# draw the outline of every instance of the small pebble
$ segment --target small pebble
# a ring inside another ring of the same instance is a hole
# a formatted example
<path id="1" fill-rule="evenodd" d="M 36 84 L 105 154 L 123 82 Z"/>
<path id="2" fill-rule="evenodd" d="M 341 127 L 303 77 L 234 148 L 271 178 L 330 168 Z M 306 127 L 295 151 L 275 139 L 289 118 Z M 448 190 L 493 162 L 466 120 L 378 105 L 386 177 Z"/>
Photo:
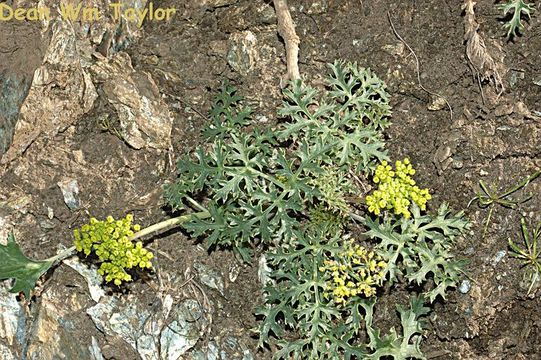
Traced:
<path id="1" fill-rule="evenodd" d="M 54 212 L 52 208 L 48 207 L 47 208 L 47 216 L 51 221 L 54 217 Z"/>
<path id="2" fill-rule="evenodd" d="M 462 169 L 464 165 L 464 163 L 463 161 L 458 159 L 454 159 L 451 165 L 452 168 L 455 169 Z"/>
<path id="3" fill-rule="evenodd" d="M 494 257 L 491 262 L 492 266 L 496 266 L 503 258 L 506 254 L 506 251 L 504 250 L 499 250 Z"/>
<path id="4" fill-rule="evenodd" d="M 77 180 L 67 178 L 57 183 L 62 192 L 64 199 L 64 201 L 70 210 L 74 210 L 80 207 L 80 202 L 78 198 L 79 190 Z"/>
<path id="5" fill-rule="evenodd" d="M 467 280 L 463 280 L 460 285 L 458 291 L 463 294 L 467 294 L 470 291 L 471 287 L 471 283 L 470 281 L 466 279 Z"/>

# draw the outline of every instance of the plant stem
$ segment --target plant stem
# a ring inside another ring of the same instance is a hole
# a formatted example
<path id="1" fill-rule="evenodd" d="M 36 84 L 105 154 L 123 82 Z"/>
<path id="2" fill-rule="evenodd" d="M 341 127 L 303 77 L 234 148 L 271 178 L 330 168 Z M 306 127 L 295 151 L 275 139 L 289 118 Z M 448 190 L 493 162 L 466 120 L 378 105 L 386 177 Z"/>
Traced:
<path id="1" fill-rule="evenodd" d="M 201 219 L 205 219 L 211 216 L 208 211 L 200 211 L 202 212 L 193 213 L 169 219 L 152 225 L 139 231 L 129 238 L 130 241 L 132 241 L 147 235 L 151 233 L 181 224 L 188 221 L 194 217 Z"/>
<path id="2" fill-rule="evenodd" d="M 50 262 L 53 264 L 55 264 L 71 256 L 75 255 L 76 250 L 75 246 L 73 246 L 69 248 L 56 255 L 45 260 L 46 261 Z"/>
<path id="3" fill-rule="evenodd" d="M 186 199 L 196 207 L 200 210 L 204 212 L 208 212 L 209 211 L 200 204 L 192 198 L 186 195 Z"/>

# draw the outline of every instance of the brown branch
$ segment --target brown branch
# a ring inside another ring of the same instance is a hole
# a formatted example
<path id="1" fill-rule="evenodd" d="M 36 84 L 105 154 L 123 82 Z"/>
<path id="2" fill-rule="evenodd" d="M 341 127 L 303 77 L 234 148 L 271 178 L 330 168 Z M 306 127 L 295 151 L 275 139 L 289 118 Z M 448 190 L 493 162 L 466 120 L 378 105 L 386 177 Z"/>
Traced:
<path id="1" fill-rule="evenodd" d="M 300 79 L 300 74 L 298 66 L 298 57 L 300 40 L 295 31 L 295 27 L 288 8 L 286 0 L 274 0 L 274 5 L 276 12 L 278 23 L 278 31 L 285 43 L 286 50 L 287 72 L 286 76 L 282 80 L 281 84 L 284 85 L 290 80 L 295 80 Z"/>

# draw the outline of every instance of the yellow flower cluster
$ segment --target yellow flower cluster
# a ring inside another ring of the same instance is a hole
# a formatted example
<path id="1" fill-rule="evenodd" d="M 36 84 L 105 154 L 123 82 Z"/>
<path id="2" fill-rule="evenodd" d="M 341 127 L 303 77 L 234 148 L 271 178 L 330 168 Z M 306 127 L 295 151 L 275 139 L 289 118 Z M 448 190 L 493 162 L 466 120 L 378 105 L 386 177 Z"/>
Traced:
<path id="1" fill-rule="evenodd" d="M 132 225 L 133 216 L 129 214 L 123 219 L 115 221 L 112 216 L 108 216 L 105 221 L 100 221 L 94 218 L 90 218 L 90 223 L 84 225 L 79 229 L 74 229 L 74 244 L 78 252 L 82 252 L 87 256 L 94 252 L 102 263 L 98 271 L 104 277 L 107 282 L 113 281 L 116 286 L 120 285 L 124 281 L 131 281 L 133 277 L 125 271 L 134 267 L 147 268 L 152 268 L 151 260 L 154 254 L 143 248 L 142 242 L 138 242 L 134 245 L 130 238 L 136 232 L 140 230 L 140 225 Z"/>
<path id="2" fill-rule="evenodd" d="M 337 304 L 345 303 L 350 297 L 361 296 L 370 297 L 375 295 L 376 287 L 381 285 L 385 276 L 384 271 L 386 264 L 381 257 L 350 240 L 345 242 L 343 251 L 335 255 L 333 260 L 325 260 L 323 266 L 318 269 L 323 273 L 327 283 L 325 297 L 327 298 L 332 297 Z"/>
<path id="3" fill-rule="evenodd" d="M 432 198 L 428 189 L 420 189 L 411 177 L 415 172 L 410 162 L 406 157 L 403 161 L 396 161 L 395 166 L 396 170 L 394 172 L 391 165 L 384 161 L 376 168 L 375 175 L 373 179 L 374 183 L 378 184 L 378 189 L 366 197 L 366 202 L 368 206 L 368 210 L 376 215 L 380 214 L 382 210 L 393 210 L 396 215 L 402 215 L 406 218 L 410 218 L 411 214 L 409 210 L 412 200 L 422 210 L 426 210 L 426 202 Z"/>

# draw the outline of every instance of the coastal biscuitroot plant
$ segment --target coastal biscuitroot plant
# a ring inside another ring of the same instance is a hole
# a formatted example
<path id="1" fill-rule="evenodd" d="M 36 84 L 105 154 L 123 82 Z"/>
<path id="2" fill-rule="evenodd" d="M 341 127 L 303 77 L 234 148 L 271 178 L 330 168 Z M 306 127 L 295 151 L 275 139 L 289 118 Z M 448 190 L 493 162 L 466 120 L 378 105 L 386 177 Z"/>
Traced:
<path id="1" fill-rule="evenodd" d="M 534 5 L 526 2 L 523 0 L 507 0 L 507 3 L 497 4 L 497 9 L 503 12 L 504 17 L 511 13 L 510 19 L 504 25 L 504 27 L 507 31 L 507 38 L 510 39 L 516 36 L 517 32 L 521 34 L 524 30 L 524 26 L 522 22 L 522 16 L 527 17 L 525 18 L 530 19 L 531 14 L 534 10 Z"/>
<path id="2" fill-rule="evenodd" d="M 456 285 L 463 264 L 452 257 L 452 242 L 466 230 L 467 224 L 462 213 L 453 214 L 444 203 L 434 215 L 426 213 L 430 192 L 418 187 L 412 177 L 415 172 L 408 159 L 396 162 L 393 168 L 384 146 L 383 132 L 390 124 L 391 109 L 384 83 L 369 70 L 350 63 L 338 61 L 330 65 L 331 73 L 324 89 L 316 89 L 297 79 L 284 92 L 284 101 L 279 111 L 281 119 L 274 127 L 263 130 L 256 128 L 252 119 L 252 108 L 246 107 L 232 86 L 224 85 L 212 105 L 209 124 L 202 133 L 205 143 L 179 159 L 177 166 L 178 178 L 164 186 L 165 202 L 175 211 L 182 212 L 181 216 L 141 229 L 132 224 L 132 218 L 92 220 L 77 231 L 73 250 L 98 260 L 101 274 L 114 283 L 129 281 L 134 268 L 148 268 L 153 256 L 135 241 L 146 235 L 174 226 L 180 226 L 197 238 L 203 239 L 209 249 L 231 249 L 244 261 L 251 261 L 255 252 L 264 252 L 270 269 L 269 280 L 264 289 L 264 305 L 258 309 L 260 347 L 275 347 L 274 359 L 395 359 L 424 358 L 420 347 L 430 303 Z M 379 331 L 376 323 L 377 299 L 394 290 L 400 291 L 403 301 L 396 306 L 401 329 L 391 328 L 385 335 Z M 8 274 L 0 261 L 0 278 L 23 278 L 31 273 Z M 12 242 L 1 248 L 0 258 L 20 250 Z M 420 291 L 412 296 L 404 289 L 413 283 Z M 377 188 L 365 197 L 371 185 Z"/>
<path id="3" fill-rule="evenodd" d="M 129 260 L 136 250 L 143 247 L 132 242 L 144 236 L 169 227 L 182 226 L 196 237 L 203 235 L 209 248 L 232 248 L 244 261 L 249 261 L 254 247 L 286 244 L 295 240 L 293 233 L 297 231 L 310 208 L 317 203 L 331 209 L 343 209 L 346 195 L 354 196 L 351 172 L 352 164 L 360 168 L 374 168 L 376 161 L 386 159 L 380 130 L 388 126 L 389 107 L 384 84 L 367 69 L 337 61 L 331 65 L 332 73 L 329 79 L 330 91 L 327 104 L 316 98 L 317 91 L 297 81 L 292 83 L 291 89 L 284 89 L 285 98 L 297 103 L 296 107 L 283 108 L 284 116 L 298 114 L 296 122 L 281 123 L 272 129 L 261 130 L 253 128 L 251 108 L 245 106 L 233 87 L 225 84 L 214 101 L 210 114 L 210 125 L 201 133 L 206 143 L 178 160 L 178 180 L 165 185 L 165 201 L 173 210 L 187 213 L 140 230 L 123 228 L 123 221 L 93 220 L 74 233 L 76 244 L 58 255 L 39 262 L 33 261 L 23 256 L 12 235 L 7 246 L 0 246 L 0 271 L 0 279 L 14 278 L 28 297 L 37 279 L 56 263 L 79 250 L 85 256 L 96 257 L 105 279 L 117 284 L 130 279 L 130 269 L 137 267 L 149 268 L 149 252 L 143 261 Z M 103 226 L 109 227 L 107 231 L 95 232 Z M 16 292 L 22 289 L 17 285 L 11 289 Z"/>

